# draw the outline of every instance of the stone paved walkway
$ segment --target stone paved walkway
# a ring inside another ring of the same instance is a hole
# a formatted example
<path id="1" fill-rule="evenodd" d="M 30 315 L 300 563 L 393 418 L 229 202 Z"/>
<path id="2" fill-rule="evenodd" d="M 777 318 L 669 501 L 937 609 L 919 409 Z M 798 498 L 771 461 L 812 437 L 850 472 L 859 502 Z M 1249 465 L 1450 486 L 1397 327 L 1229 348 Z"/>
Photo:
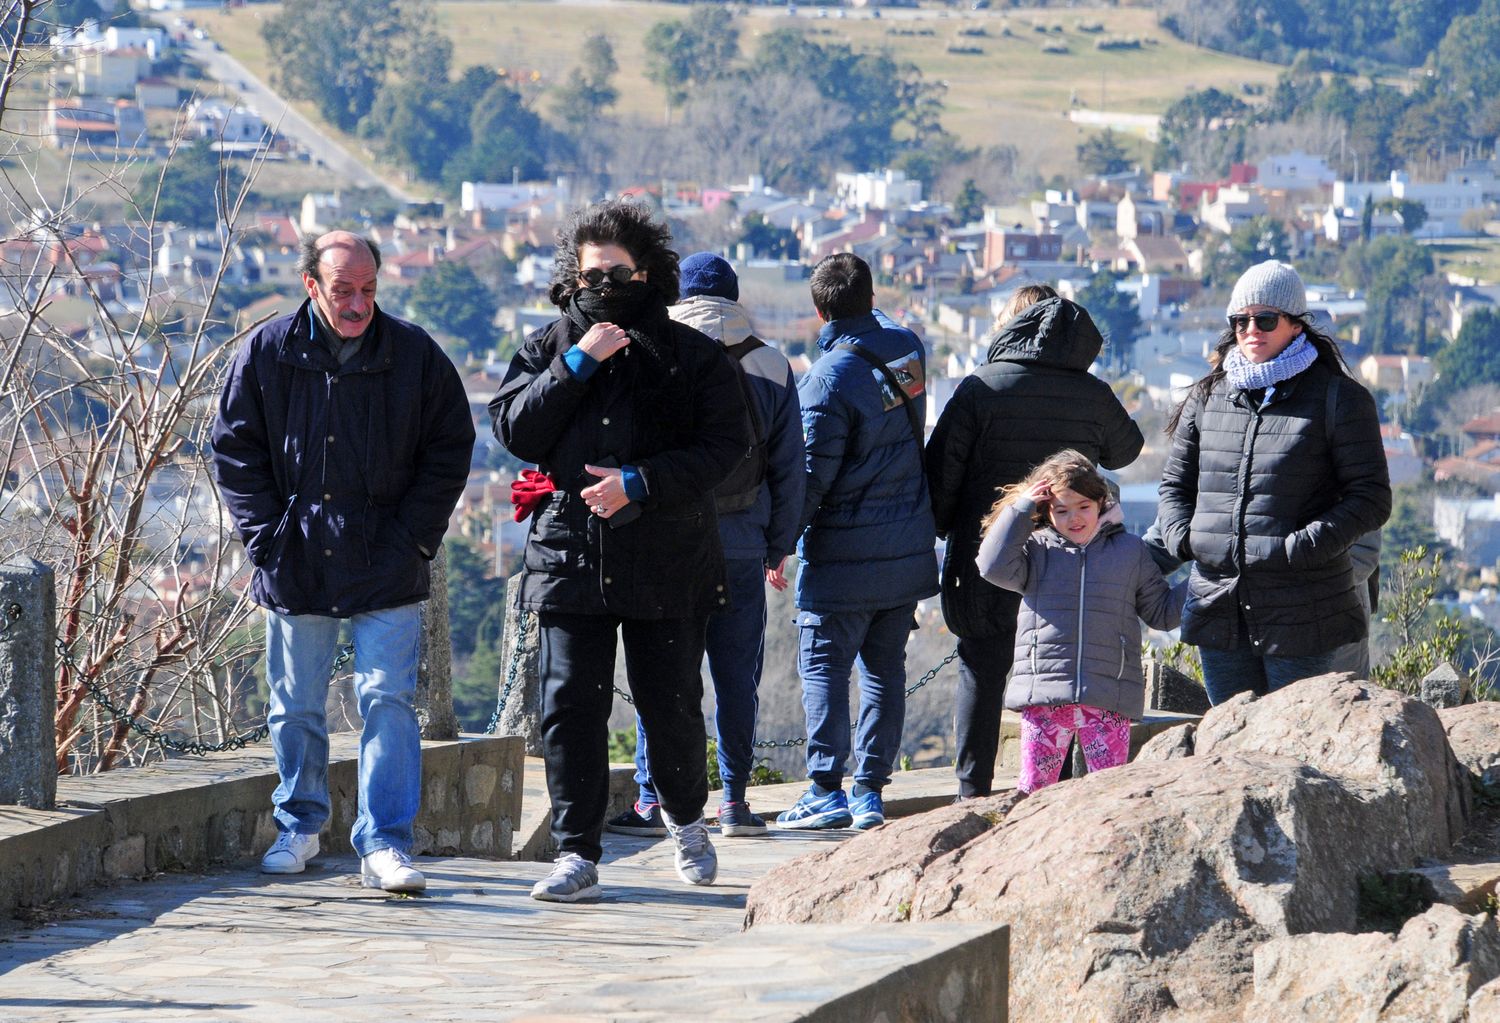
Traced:
<path id="1" fill-rule="evenodd" d="M 204 875 L 175 874 L 107 889 L 59 905 L 55 921 L 32 928 L 0 932 L 0 1019 L 10 1023 L 115 1023 L 180 1020 L 273 1023 L 367 1023 L 371 1020 L 506 1021 L 581 988 L 629 978 L 636 969 L 739 932 L 748 885 L 772 866 L 853 833 L 780 833 L 759 839 L 716 839 L 721 863 L 719 882 L 708 889 L 685 886 L 674 874 L 670 843 L 607 835 L 601 902 L 564 906 L 530 900 L 528 888 L 550 868 L 544 863 L 432 858 L 419 861 L 430 882 L 425 897 L 398 897 L 359 887 L 357 859 L 321 856 L 304 876 L 266 877 L 247 867 Z"/>

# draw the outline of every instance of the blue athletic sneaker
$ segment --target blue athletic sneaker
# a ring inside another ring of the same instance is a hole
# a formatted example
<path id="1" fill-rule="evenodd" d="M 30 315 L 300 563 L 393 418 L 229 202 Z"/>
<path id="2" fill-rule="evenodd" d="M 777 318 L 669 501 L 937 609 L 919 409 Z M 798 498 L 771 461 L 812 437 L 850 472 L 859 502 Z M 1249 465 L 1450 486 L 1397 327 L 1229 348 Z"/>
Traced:
<path id="1" fill-rule="evenodd" d="M 823 795 L 816 794 L 810 787 L 796 802 L 793 807 L 777 816 L 778 827 L 786 829 L 832 829 L 849 827 L 853 821 L 846 795 L 841 788 Z"/>
<path id="2" fill-rule="evenodd" d="M 853 827 L 858 830 L 867 830 L 885 823 L 881 793 L 870 788 L 855 794 L 849 803 Z"/>

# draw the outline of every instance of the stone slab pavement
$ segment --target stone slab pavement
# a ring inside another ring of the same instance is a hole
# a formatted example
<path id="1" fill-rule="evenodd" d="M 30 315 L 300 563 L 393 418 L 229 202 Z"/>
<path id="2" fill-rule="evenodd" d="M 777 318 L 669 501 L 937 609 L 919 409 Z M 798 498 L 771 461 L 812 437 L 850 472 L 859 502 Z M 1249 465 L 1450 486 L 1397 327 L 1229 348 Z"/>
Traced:
<path id="1" fill-rule="evenodd" d="M 253 864 L 205 874 L 168 874 L 112 887 L 52 906 L 46 923 L 0 932 L 0 1019 L 12 1023 L 130 1023 L 136 1021 L 366 1023 L 370 1020 L 503 1021 L 522 1016 L 573 992 L 624 981 L 672 956 L 739 933 L 749 884 L 774 866 L 855 832 L 777 832 L 764 838 L 727 839 L 714 835 L 722 866 L 716 886 L 687 887 L 675 876 L 670 842 L 608 834 L 601 876 L 605 896 L 595 904 L 555 905 L 529 899 L 530 885 L 549 871 L 548 863 L 421 857 L 430 884 L 424 897 L 395 896 L 359 887 L 357 858 L 318 857 L 303 876 L 279 877 L 258 874 Z"/>

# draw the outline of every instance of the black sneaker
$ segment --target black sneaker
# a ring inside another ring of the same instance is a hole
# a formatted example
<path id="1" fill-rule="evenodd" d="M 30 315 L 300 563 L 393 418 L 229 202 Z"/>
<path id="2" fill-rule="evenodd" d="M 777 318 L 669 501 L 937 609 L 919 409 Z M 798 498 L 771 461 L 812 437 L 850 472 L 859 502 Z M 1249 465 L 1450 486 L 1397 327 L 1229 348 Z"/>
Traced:
<path id="1" fill-rule="evenodd" d="M 656 804 L 643 804 L 637 802 L 627 810 L 606 823 L 605 830 L 612 833 L 652 837 L 665 837 L 669 833 L 660 806 Z"/>

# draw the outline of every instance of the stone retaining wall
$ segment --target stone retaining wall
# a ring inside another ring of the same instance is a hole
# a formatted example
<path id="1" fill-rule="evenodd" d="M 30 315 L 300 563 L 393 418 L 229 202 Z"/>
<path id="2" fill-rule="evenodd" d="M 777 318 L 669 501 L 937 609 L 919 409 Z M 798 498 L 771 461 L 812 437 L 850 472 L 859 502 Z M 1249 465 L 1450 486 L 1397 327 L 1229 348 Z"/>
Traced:
<path id="1" fill-rule="evenodd" d="M 256 857 L 275 837 L 270 798 L 278 782 L 269 746 L 201 758 L 185 758 L 145 768 L 116 770 L 102 775 L 59 779 L 56 810 L 0 807 L 0 915 L 79 892 L 93 885 L 167 870 L 194 869 Z M 472 736 L 449 742 L 423 743 L 422 810 L 416 822 L 414 853 L 509 859 L 521 812 L 523 743 L 519 736 Z M 350 853 L 349 836 L 357 809 L 357 733 L 332 735 L 329 780 L 334 815 L 322 836 L 325 850 Z"/>

